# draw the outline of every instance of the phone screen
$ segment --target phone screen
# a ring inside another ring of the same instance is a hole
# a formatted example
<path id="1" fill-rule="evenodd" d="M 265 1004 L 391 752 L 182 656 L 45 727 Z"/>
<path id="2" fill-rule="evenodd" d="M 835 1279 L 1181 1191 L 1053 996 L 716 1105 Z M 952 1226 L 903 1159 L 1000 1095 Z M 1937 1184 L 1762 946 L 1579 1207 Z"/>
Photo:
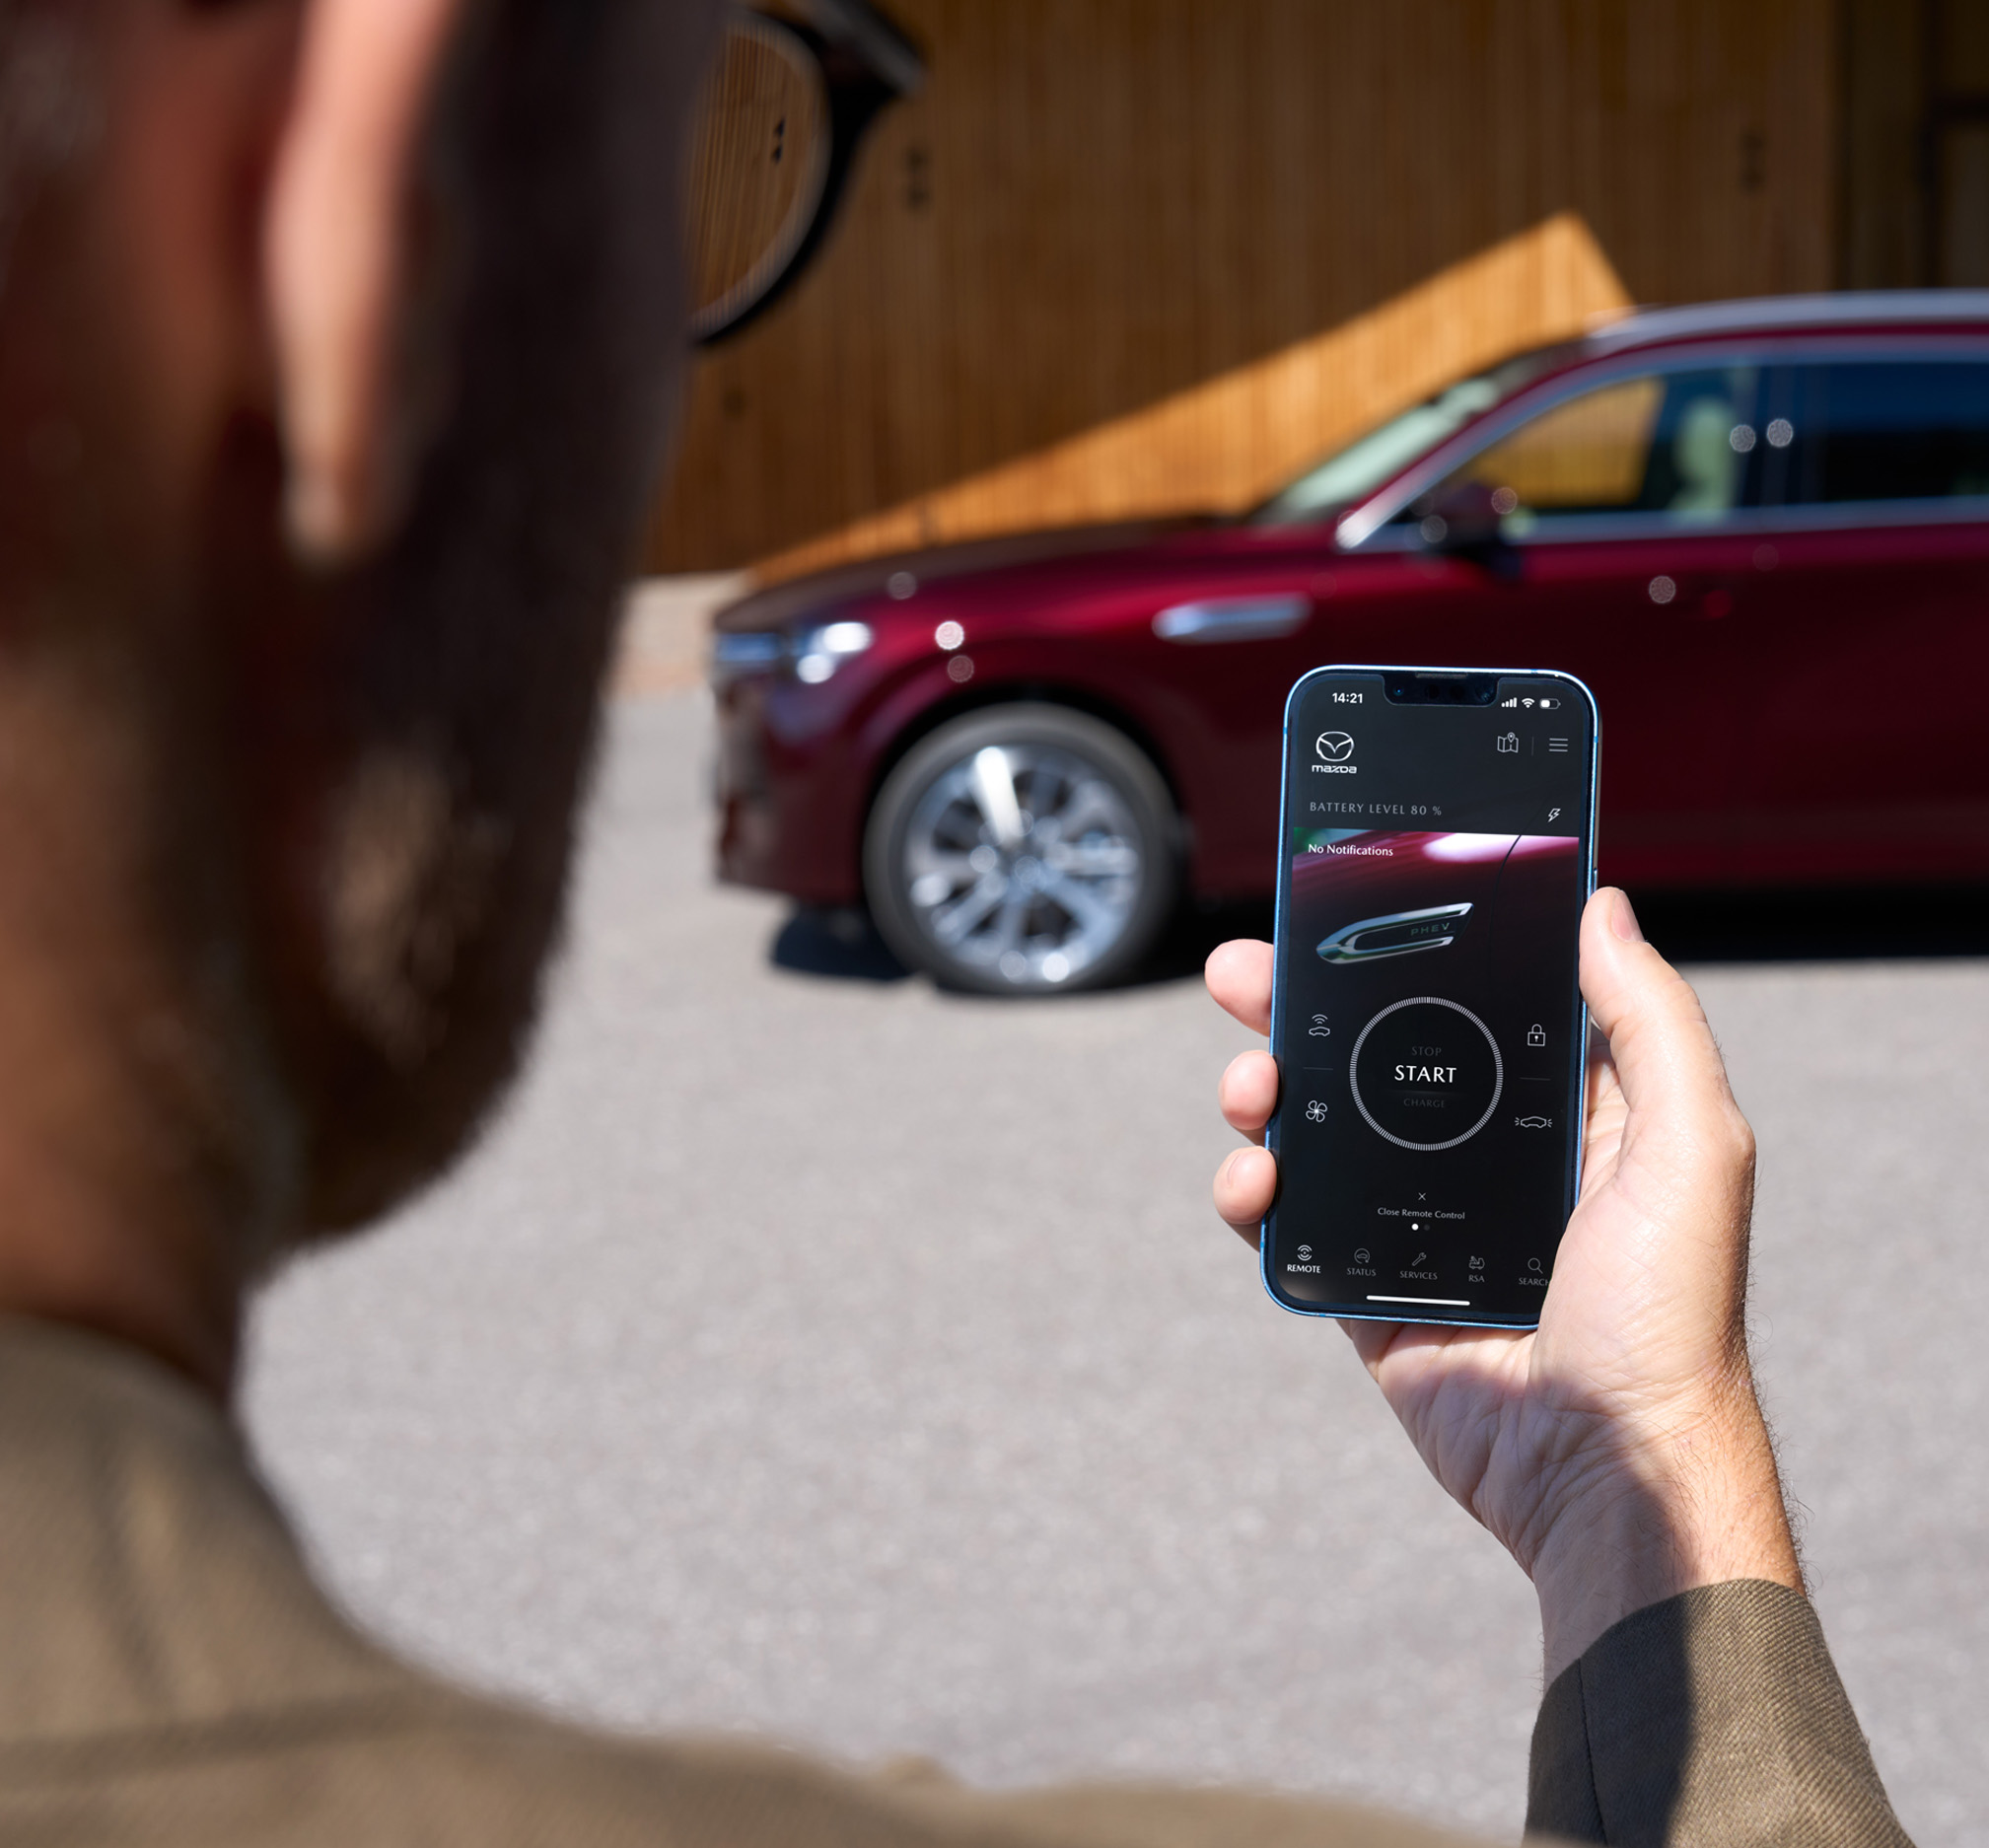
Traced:
<path id="1" fill-rule="evenodd" d="M 1266 1137 L 1280 1161 L 1280 1194 L 1262 1232 L 1264 1280 L 1275 1300 L 1299 1312 L 1406 1320 L 1530 1325 L 1536 1321 L 1578 1182 L 1587 1020 L 1576 987 L 1579 916 L 1592 885 L 1597 718 L 1592 697 L 1573 677 L 1547 674 L 1326 668 L 1301 678 L 1288 701 L 1272 1043 L 1281 1071 L 1280 1106 Z"/>

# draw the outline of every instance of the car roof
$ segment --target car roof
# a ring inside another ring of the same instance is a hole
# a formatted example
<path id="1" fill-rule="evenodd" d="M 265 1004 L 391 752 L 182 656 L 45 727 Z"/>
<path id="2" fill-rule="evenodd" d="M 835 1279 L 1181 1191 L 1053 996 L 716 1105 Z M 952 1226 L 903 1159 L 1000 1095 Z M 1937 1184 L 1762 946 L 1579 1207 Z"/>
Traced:
<path id="1" fill-rule="evenodd" d="M 1588 357 L 1644 344 L 1733 333 L 1887 329 L 1907 330 L 1915 326 L 1978 321 L 1989 325 L 1989 290 L 1960 289 L 1865 291 L 1759 298 L 1636 311 L 1588 332 L 1579 348 Z"/>
<path id="2" fill-rule="evenodd" d="M 1761 297 L 1669 308 L 1638 309 L 1593 328 L 1577 339 L 1535 350 L 1543 365 L 1534 375 L 1340 514 L 1336 526 L 1342 547 L 1361 543 L 1385 516 L 1373 511 L 1401 505 L 1400 484 L 1422 472 L 1430 458 L 1458 450 L 1475 432 L 1538 389 L 1557 392 L 1571 375 L 1607 358 L 1660 346 L 1740 335 L 1800 335 L 1833 332 L 1909 334 L 1917 330 L 1975 326 L 1989 333 L 1989 290 L 1924 289 Z"/>

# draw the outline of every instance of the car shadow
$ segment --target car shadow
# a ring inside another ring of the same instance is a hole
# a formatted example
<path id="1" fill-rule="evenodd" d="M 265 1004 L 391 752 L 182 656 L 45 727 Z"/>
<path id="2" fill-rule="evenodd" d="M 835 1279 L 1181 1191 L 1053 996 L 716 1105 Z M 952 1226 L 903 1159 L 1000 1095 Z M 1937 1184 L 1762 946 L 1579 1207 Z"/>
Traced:
<path id="1" fill-rule="evenodd" d="M 1674 963 L 1876 960 L 1989 957 L 1989 887 L 1631 892 L 1646 938 Z M 1274 907 L 1268 900 L 1183 910 L 1125 987 L 1198 977 L 1210 951 L 1235 937 L 1271 938 Z"/>
<path id="2" fill-rule="evenodd" d="M 867 913 L 856 907 L 797 907 L 782 923 L 769 946 L 768 959 L 777 968 L 828 979 L 891 984 L 912 976 L 885 943 Z M 1221 942 L 1243 936 L 1270 938 L 1273 921 L 1272 903 L 1266 900 L 1208 907 L 1182 907 L 1139 965 L 1103 991 L 1144 987 L 1199 977 L 1208 954 Z"/>
<path id="3" fill-rule="evenodd" d="M 1872 960 L 1989 956 L 1989 887 L 1643 892 L 1631 893 L 1646 938 L 1674 963 Z"/>
<path id="4" fill-rule="evenodd" d="M 803 907 L 791 913 L 776 934 L 769 949 L 769 960 L 777 967 L 794 972 L 827 978 L 889 984 L 907 979 L 911 973 L 891 953 L 865 912 L 855 907 Z"/>
<path id="5" fill-rule="evenodd" d="M 1182 906 L 1138 967 L 1116 986 L 1130 988 L 1200 978 L 1209 954 L 1222 943 L 1239 938 L 1271 939 L 1274 928 L 1274 905 L 1267 899 Z"/>
<path id="6" fill-rule="evenodd" d="M 1674 963 L 1822 961 L 1989 957 L 1989 887 L 1951 888 L 1632 892 L 1647 939 Z M 798 907 L 783 923 L 768 949 L 771 963 L 788 971 L 834 980 L 894 984 L 912 975 L 884 943 L 867 914 L 858 908 Z M 1273 905 L 1263 900 L 1182 907 L 1139 966 L 1110 987 L 1136 989 L 1199 978 L 1209 953 L 1222 942 L 1241 937 L 1269 939 L 1273 928 Z"/>

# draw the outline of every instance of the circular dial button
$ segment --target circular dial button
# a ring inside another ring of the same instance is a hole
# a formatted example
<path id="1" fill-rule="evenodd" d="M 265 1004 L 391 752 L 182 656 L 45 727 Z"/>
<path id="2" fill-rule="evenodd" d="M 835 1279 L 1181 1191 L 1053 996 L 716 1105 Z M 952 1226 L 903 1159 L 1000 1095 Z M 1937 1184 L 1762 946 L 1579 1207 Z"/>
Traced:
<path id="1" fill-rule="evenodd" d="M 1491 1031 L 1475 1014 L 1456 1003 L 1432 996 L 1401 1000 L 1376 1014 L 1363 1029 L 1352 1050 L 1349 1077 L 1354 1102 L 1368 1125 L 1389 1142 L 1412 1151 L 1438 1151 L 1456 1147 L 1477 1133 L 1490 1118 L 1503 1090 L 1503 1062 Z"/>

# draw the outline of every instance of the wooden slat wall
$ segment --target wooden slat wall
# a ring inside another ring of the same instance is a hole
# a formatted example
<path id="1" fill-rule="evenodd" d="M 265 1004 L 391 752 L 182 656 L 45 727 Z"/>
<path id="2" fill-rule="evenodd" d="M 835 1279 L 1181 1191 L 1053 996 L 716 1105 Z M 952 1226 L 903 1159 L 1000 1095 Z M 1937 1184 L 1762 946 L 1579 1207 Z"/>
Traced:
<path id="1" fill-rule="evenodd" d="M 1841 133 L 1844 150 L 1838 285 L 1850 289 L 1919 287 L 1929 282 L 1928 211 L 1923 189 L 1923 147 L 1929 56 L 1925 36 L 1928 8 L 1896 0 L 1843 0 Z"/>
<path id="2" fill-rule="evenodd" d="M 929 86 L 880 122 L 829 248 L 788 302 L 697 367 L 675 481 L 657 524 L 657 569 L 792 568 L 927 539 L 1110 515 L 1241 505 L 1369 422 L 1461 370 L 1629 300 L 1669 301 L 1830 287 L 1833 263 L 1836 8 L 1816 0 L 1437 0 L 1411 8 L 1322 0 L 891 0 L 929 54 Z"/>

